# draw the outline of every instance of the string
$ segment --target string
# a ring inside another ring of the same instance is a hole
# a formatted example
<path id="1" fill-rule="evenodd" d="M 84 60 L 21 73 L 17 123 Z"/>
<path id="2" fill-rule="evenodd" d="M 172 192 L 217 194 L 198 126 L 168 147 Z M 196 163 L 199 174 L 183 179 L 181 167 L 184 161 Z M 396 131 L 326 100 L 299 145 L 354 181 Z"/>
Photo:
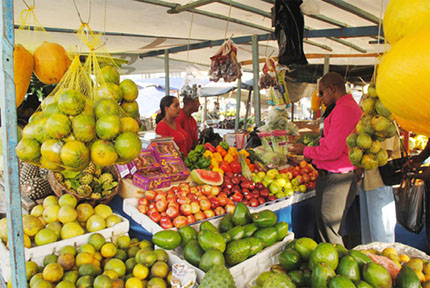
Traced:
<path id="1" fill-rule="evenodd" d="M 29 6 L 31 5 L 27 5 L 29 4 L 24 0 L 22 0 L 25 5 L 29 10 L 33 10 L 35 7 L 35 1 L 33 0 L 33 5 Z"/>
<path id="2" fill-rule="evenodd" d="M 189 62 L 189 57 L 190 41 L 191 33 L 193 24 L 194 12 L 192 12 L 191 17 L 191 21 L 189 31 L 188 37 L 187 52 L 187 62 Z"/>
<path id="3" fill-rule="evenodd" d="M 82 18 L 81 15 L 76 3 L 76 0 L 73 0 L 73 3 L 76 11 L 80 20 L 81 24 L 85 24 L 84 23 L 88 24 L 90 22 L 91 16 L 91 0 L 88 0 L 88 8 L 89 12 L 88 19 L 85 23 Z"/>
<path id="4" fill-rule="evenodd" d="M 381 33 L 382 20 L 383 14 L 382 16 L 383 6 L 384 0 L 381 0 L 380 11 L 378 27 L 378 38 L 377 36 L 378 46 L 379 44 Z M 377 52 L 377 57 L 375 58 L 374 69 L 373 77 L 372 82 L 376 82 L 377 64 L 379 57 L 379 48 Z M 385 53 L 386 45 L 386 41 L 383 42 L 385 42 L 384 51 Z"/>
<path id="5" fill-rule="evenodd" d="M 230 0 L 229 10 L 228 15 L 227 23 L 226 24 L 225 35 L 224 37 L 226 41 L 227 38 L 228 27 L 229 25 L 231 12 L 232 4 L 232 0 Z"/>

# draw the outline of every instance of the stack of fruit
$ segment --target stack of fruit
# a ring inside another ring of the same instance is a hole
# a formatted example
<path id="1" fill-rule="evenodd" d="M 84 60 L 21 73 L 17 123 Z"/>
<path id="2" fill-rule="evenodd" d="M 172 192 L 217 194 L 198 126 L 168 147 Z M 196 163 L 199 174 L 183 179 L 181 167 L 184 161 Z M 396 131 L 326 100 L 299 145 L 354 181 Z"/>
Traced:
<path id="1" fill-rule="evenodd" d="M 92 161 L 88 167 L 79 173 L 66 173 L 56 172 L 54 175 L 57 180 L 67 189 L 72 190 L 81 198 L 88 199 L 100 199 L 108 197 L 112 194 L 113 190 L 118 186 L 118 182 L 114 178 L 112 174 L 106 170 L 104 171 L 99 167 L 97 167 Z"/>
<path id="2" fill-rule="evenodd" d="M 30 261 L 26 262 L 26 275 L 30 288 L 56 287 L 60 288 L 87 287 L 101 288 L 112 287 L 140 288 L 147 287 L 168 287 L 172 273 L 168 264 L 168 254 L 162 249 L 153 249 L 152 242 L 145 240 L 131 239 L 126 235 L 119 236 L 114 243 L 106 241 L 103 235 L 95 233 L 88 238 L 88 243 L 76 248 L 72 246 L 65 246 L 60 249 L 58 255 L 54 254 L 47 255 L 43 260 L 43 265 L 39 266 L 37 263 Z"/>
<path id="3" fill-rule="evenodd" d="M 305 237 L 290 242 L 279 256 L 279 265 L 273 265 L 269 271 L 264 272 L 257 277 L 255 287 L 330 287 L 335 288 L 340 287 L 347 288 L 354 287 L 365 288 L 376 287 L 391 288 L 393 283 L 397 283 L 395 287 L 421 287 L 420 281 L 414 270 L 404 264 L 403 268 L 399 263 L 392 262 L 388 257 L 372 254 L 368 251 L 346 250 L 343 246 L 338 244 L 324 243 L 317 244 L 314 240 Z M 422 261 L 421 266 L 413 264 L 413 267 L 423 268 Z M 394 253 L 390 249 L 384 252 Z M 274 281 L 278 284 L 274 285 Z M 284 286 L 280 286 L 282 282 Z"/>
<path id="4" fill-rule="evenodd" d="M 368 90 L 368 94 L 367 98 L 363 100 L 362 105 L 363 114 L 356 127 L 356 132 L 348 136 L 346 141 L 349 149 L 349 158 L 352 164 L 357 167 L 362 167 L 367 170 L 374 169 L 387 163 L 388 157 L 387 151 L 381 148 L 381 144 L 380 142 L 392 137 L 396 134 L 396 124 L 392 120 L 391 113 L 383 105 L 376 94 L 376 90 L 374 86 L 370 86 Z"/>
<path id="5" fill-rule="evenodd" d="M 23 223 L 24 239 L 24 245 L 27 249 L 33 246 L 39 246 L 74 237 L 90 232 L 98 231 L 122 222 L 122 220 L 119 216 L 114 214 L 109 206 L 102 204 L 97 205 L 93 208 L 90 204 L 86 203 L 77 204 L 77 200 L 72 194 L 66 194 L 58 198 L 52 195 L 45 198 L 42 205 L 38 205 L 33 208 L 30 215 L 24 215 L 22 219 Z M 8 237 L 7 220 L 4 218 L 0 220 L 0 239 L 8 245 Z"/>
<path id="6" fill-rule="evenodd" d="M 41 106 L 42 110 L 33 114 L 23 132 L 23 138 L 16 147 L 16 151 L 19 158 L 24 161 L 36 164 L 53 171 L 69 170 L 80 171 L 87 167 L 90 161 L 100 166 L 109 166 L 115 163 L 127 163 L 137 157 L 141 148 L 141 143 L 137 133 L 139 129 L 138 122 L 134 119 L 137 102 L 123 102 L 122 106 L 127 113 L 121 114 L 118 102 L 123 99 L 128 100 L 135 99 L 138 93 L 137 86 L 130 80 L 124 80 L 118 87 L 119 79 L 119 73 L 112 67 L 106 66 L 100 72 L 96 79 L 102 78 L 106 85 L 111 84 L 112 91 L 105 87 L 105 93 L 97 92 L 98 98 L 93 107 L 90 99 L 79 91 L 71 88 L 59 88 L 54 95 L 50 95 L 43 101 Z M 112 88 L 115 84 L 117 88 Z"/>
<path id="7" fill-rule="evenodd" d="M 141 213 L 146 215 L 153 221 L 159 224 L 163 229 L 167 229 L 175 227 L 180 228 L 189 224 L 216 216 L 222 215 L 226 213 L 233 213 L 235 206 L 233 201 L 227 198 L 227 193 L 221 191 L 220 187 L 216 186 L 206 185 L 191 186 L 187 183 L 182 183 L 177 186 L 172 186 L 169 191 L 163 190 L 156 191 L 152 190 L 145 191 L 144 197 L 139 199 L 137 208 Z"/>
<path id="8" fill-rule="evenodd" d="M 288 224 L 284 222 L 277 222 L 277 218 L 274 212 L 267 210 L 256 213 L 251 216 L 249 210 L 243 203 L 239 203 L 236 207 L 233 214 L 226 215 L 219 223 L 218 227 L 207 221 L 200 223 L 199 232 L 188 226 L 182 227 L 178 232 L 170 230 L 166 230 L 158 232 L 153 236 L 153 242 L 162 248 L 167 249 L 174 249 L 180 246 L 183 246 L 183 257 L 191 264 L 206 272 L 214 266 L 227 264 L 230 267 L 240 263 L 253 256 L 265 248 L 270 246 L 279 241 L 281 241 L 288 235 Z"/>

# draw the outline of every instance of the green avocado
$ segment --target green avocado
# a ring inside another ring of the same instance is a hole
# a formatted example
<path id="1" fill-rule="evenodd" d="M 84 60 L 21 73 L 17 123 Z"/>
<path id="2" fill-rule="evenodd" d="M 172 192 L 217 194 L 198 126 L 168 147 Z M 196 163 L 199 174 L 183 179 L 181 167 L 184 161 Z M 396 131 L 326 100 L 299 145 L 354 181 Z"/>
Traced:
<path id="1" fill-rule="evenodd" d="M 182 247 L 186 246 L 187 243 L 192 240 L 197 240 L 197 235 L 198 235 L 197 231 L 189 226 L 183 226 L 185 227 L 181 227 L 178 231 L 181 237 L 181 245 Z"/>
<path id="2" fill-rule="evenodd" d="M 297 239 L 295 239 L 289 242 L 288 243 L 285 248 L 288 249 L 286 248 L 291 248 L 296 249 L 295 246 Z"/>
<path id="3" fill-rule="evenodd" d="M 248 237 L 254 236 L 253 235 L 258 229 L 258 227 L 253 223 L 249 223 L 251 224 L 247 224 L 243 226 L 245 230 L 245 235 L 246 239 Z"/>
<path id="4" fill-rule="evenodd" d="M 315 249 L 312 253 L 309 260 L 309 266 L 311 270 L 319 263 L 325 263 L 329 266 L 334 270 L 337 268 L 339 259 L 338 258 L 338 254 L 336 248 L 330 243 L 320 243 Z"/>
<path id="5" fill-rule="evenodd" d="M 263 247 L 263 242 L 261 239 L 254 237 L 248 237 L 250 238 L 246 238 L 250 243 L 250 252 L 248 257 L 254 256 L 262 250 L 263 250 L 264 246 Z"/>
<path id="6" fill-rule="evenodd" d="M 231 236 L 231 240 L 238 240 L 244 237 L 245 235 L 245 230 L 243 226 L 236 226 L 225 233 L 229 234 Z"/>
<path id="7" fill-rule="evenodd" d="M 312 239 L 307 237 L 304 237 L 296 240 L 294 245 L 296 250 L 299 252 L 303 259 L 307 261 L 310 257 L 314 249 L 315 250 L 317 248 L 318 244 Z"/>
<path id="8" fill-rule="evenodd" d="M 227 246 L 227 248 L 225 253 L 226 261 L 229 266 L 233 266 L 244 261 L 248 258 L 250 252 L 251 246 L 250 241 L 247 240 L 249 239 L 239 239 L 241 240 L 237 240 L 230 242 Z"/>
<path id="9" fill-rule="evenodd" d="M 338 243 L 334 244 L 334 245 L 338 253 L 339 259 L 343 258 L 348 252 L 348 250 L 342 245 Z"/>
<path id="10" fill-rule="evenodd" d="M 277 221 L 277 217 L 275 213 L 273 211 L 269 210 L 263 210 L 261 211 L 253 214 L 252 217 L 253 223 L 257 225 L 257 227 L 261 228 L 265 228 L 270 227 L 275 225 Z"/>
<path id="11" fill-rule="evenodd" d="M 356 288 L 356 287 L 353 282 L 349 279 L 343 276 L 337 275 L 330 281 L 329 288 Z"/>
<path id="12" fill-rule="evenodd" d="M 203 221 L 205 222 L 201 222 L 199 229 L 200 231 L 209 230 L 207 231 L 219 232 L 217 228 L 211 223 L 208 221 Z"/>
<path id="13" fill-rule="evenodd" d="M 363 271 L 362 270 L 363 278 L 367 283 L 368 283 L 374 287 L 383 288 L 391 288 L 392 286 L 392 280 L 390 274 L 387 269 L 386 269 L 382 266 L 373 262 L 369 262 L 371 263 L 364 264 Z"/>
<path id="14" fill-rule="evenodd" d="M 232 220 L 233 218 L 232 214 L 227 214 L 221 219 L 218 225 L 218 230 L 222 233 L 226 232 L 234 227 Z"/>
<path id="15" fill-rule="evenodd" d="M 407 266 L 403 266 L 396 278 L 396 288 L 415 288 L 422 287 L 419 279 L 413 269 Z"/>
<path id="16" fill-rule="evenodd" d="M 347 253 L 351 256 L 356 260 L 361 270 L 362 268 L 363 270 L 364 265 L 368 263 L 373 262 L 370 258 L 370 257 L 366 255 L 359 251 L 353 250 L 351 250 Z"/>
<path id="17" fill-rule="evenodd" d="M 301 287 L 305 286 L 305 282 L 304 275 L 303 271 L 297 270 L 293 270 L 288 273 L 288 275 L 291 279 L 294 284 L 297 286 L 295 287 Z"/>
<path id="18" fill-rule="evenodd" d="M 180 245 L 182 240 L 180 235 L 177 231 L 169 230 L 164 230 L 158 232 L 154 234 L 152 238 L 152 242 L 156 245 L 164 249 L 168 250 L 172 250 L 176 248 Z"/>
<path id="19" fill-rule="evenodd" d="M 226 232 L 221 234 L 224 238 L 226 243 L 228 243 L 232 240 L 231 235 Z"/>
<path id="20" fill-rule="evenodd" d="M 200 247 L 198 241 L 196 240 L 190 240 L 185 246 L 183 251 L 183 255 L 186 261 L 195 266 L 198 267 L 202 256 L 204 254 L 204 250 Z"/>
<path id="21" fill-rule="evenodd" d="M 201 247 L 204 251 L 206 251 L 211 248 L 216 249 L 217 249 L 223 253 L 225 250 L 226 246 L 226 242 L 224 238 L 220 233 L 207 230 L 203 230 L 198 233 L 198 241 Z"/>
<path id="22" fill-rule="evenodd" d="M 311 285 L 311 279 L 312 271 L 308 270 L 300 270 L 303 271 L 304 280 L 304 284 L 303 287 L 310 287 Z"/>
<path id="23" fill-rule="evenodd" d="M 256 231 L 253 236 L 262 240 L 263 240 L 263 243 L 264 247 L 268 247 L 274 244 L 277 240 L 277 231 L 275 227 L 268 227 L 266 228 L 262 228 Z"/>
<path id="24" fill-rule="evenodd" d="M 371 285 L 364 281 L 361 281 L 357 283 L 356 286 L 358 288 L 373 288 Z"/>
<path id="25" fill-rule="evenodd" d="M 225 264 L 225 259 L 223 253 L 216 249 L 208 249 L 202 256 L 199 264 L 199 268 L 205 272 L 209 271 L 212 267 L 216 265 L 220 265 L 224 266 Z"/>
<path id="26" fill-rule="evenodd" d="M 287 271 L 296 269 L 300 267 L 302 260 L 300 254 L 295 250 L 291 248 L 287 248 L 280 254 L 279 258 L 279 262 L 282 267 Z"/>
<path id="27" fill-rule="evenodd" d="M 236 205 L 236 206 L 232 216 L 232 221 L 235 226 L 240 225 L 245 225 L 249 223 L 252 223 L 252 218 L 250 212 L 248 208 L 244 203 L 240 202 Z"/>
<path id="28" fill-rule="evenodd" d="M 357 262 L 352 256 L 348 255 L 345 255 L 341 260 L 336 270 L 337 274 L 341 275 L 350 279 L 355 282 L 360 281 L 360 271 L 359 266 Z"/>
<path id="29" fill-rule="evenodd" d="M 285 221 L 281 221 L 277 223 L 276 222 L 275 228 L 277 229 L 278 237 L 277 241 L 281 241 L 287 236 L 289 227 L 288 223 L 284 222 Z"/>
<path id="30" fill-rule="evenodd" d="M 311 287 L 314 288 L 324 288 L 328 287 L 328 284 L 333 277 L 335 277 L 335 273 L 333 269 L 329 266 L 324 263 L 318 263 L 315 268 L 312 272 L 311 279 Z"/>

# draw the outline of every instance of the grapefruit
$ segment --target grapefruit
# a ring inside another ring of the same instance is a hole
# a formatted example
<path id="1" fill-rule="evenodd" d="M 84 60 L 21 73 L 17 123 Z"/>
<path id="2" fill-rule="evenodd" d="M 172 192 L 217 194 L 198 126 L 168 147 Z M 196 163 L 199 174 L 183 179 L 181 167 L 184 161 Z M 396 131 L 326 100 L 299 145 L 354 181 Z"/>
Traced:
<path id="1" fill-rule="evenodd" d="M 94 209 L 96 215 L 100 215 L 101 216 L 105 219 L 106 219 L 113 214 L 113 212 L 111 208 L 108 205 L 104 204 L 98 204 Z"/>
<path id="2" fill-rule="evenodd" d="M 44 115 L 43 111 L 37 111 L 39 112 L 34 112 L 30 117 L 28 121 L 30 123 L 36 120 L 40 119 L 44 117 Z"/>
<path id="3" fill-rule="evenodd" d="M 58 198 L 56 196 L 52 195 L 48 196 L 43 200 L 43 206 L 46 210 L 46 207 L 53 205 L 58 205 Z"/>
<path id="4" fill-rule="evenodd" d="M 110 216 L 105 219 L 106 223 L 106 227 L 108 227 L 108 228 L 113 226 L 117 224 L 122 222 L 122 219 L 117 215 L 114 214 Z"/>
<path id="5" fill-rule="evenodd" d="M 57 222 L 52 222 L 47 224 L 46 224 L 45 228 L 52 230 L 56 234 L 57 238 L 59 238 L 61 233 L 62 226 L 61 223 Z"/>
<path id="6" fill-rule="evenodd" d="M 50 138 L 48 134 L 47 136 L 46 128 L 47 118 L 44 117 L 44 118 L 39 119 L 32 122 L 31 124 L 33 127 L 33 138 L 34 138 L 41 143 Z"/>
<path id="7" fill-rule="evenodd" d="M 39 219 L 35 216 L 29 215 L 27 215 L 22 219 L 23 223 L 23 230 L 25 234 L 32 237 L 32 236 L 36 235 L 36 234 L 39 230 L 43 228 L 43 226 Z"/>
<path id="8" fill-rule="evenodd" d="M 42 214 L 44 209 L 42 205 L 41 204 L 37 204 L 39 205 L 34 206 L 31 211 L 30 215 L 37 217 L 42 216 Z M 0 228 L 1 230 L 1 226 Z"/>
<path id="9" fill-rule="evenodd" d="M 97 101 L 94 110 L 97 120 L 103 116 L 110 115 L 118 115 L 119 113 L 119 107 L 117 103 L 111 99 L 101 99 Z"/>
<path id="10" fill-rule="evenodd" d="M 88 231 L 89 232 L 94 232 L 105 229 L 105 221 L 103 217 L 99 215 L 93 215 L 87 220 L 86 224 L 86 228 Z"/>
<path id="11" fill-rule="evenodd" d="M 77 204 L 77 200 L 75 196 L 71 194 L 65 194 L 61 196 L 58 201 L 60 207 L 66 206 L 67 205 L 73 207 L 71 208 L 75 208 Z"/>
<path id="12" fill-rule="evenodd" d="M 90 216 L 91 216 L 94 214 L 94 210 L 92 206 L 90 204 L 86 203 L 80 203 L 76 208 L 78 214 L 77 219 L 80 222 L 86 222 Z"/>
<path id="13" fill-rule="evenodd" d="M 139 138 L 136 134 L 130 132 L 126 132 L 121 134 L 115 139 L 115 149 L 121 159 L 125 161 L 130 161 L 134 159 L 139 155 L 141 148 L 142 144 Z"/>
<path id="14" fill-rule="evenodd" d="M 41 154 L 45 159 L 55 163 L 61 163 L 60 151 L 64 144 L 64 142 L 60 140 L 56 139 L 48 139 L 41 145 L 40 152 Z"/>
<path id="15" fill-rule="evenodd" d="M 122 101 L 123 97 L 123 92 L 119 85 L 112 83 L 105 83 L 98 87 L 95 93 L 96 93 L 96 99 L 99 99 L 104 98 L 111 99 L 118 103 Z"/>
<path id="16" fill-rule="evenodd" d="M 58 107 L 57 103 L 52 103 L 48 105 L 47 105 L 44 110 L 43 112 L 45 116 L 50 116 L 52 114 L 57 113 L 61 113 L 60 109 Z"/>
<path id="17" fill-rule="evenodd" d="M 94 233 L 92 234 L 91 234 L 88 240 L 88 243 L 92 245 L 98 252 L 102 246 L 106 243 L 106 239 L 105 238 L 102 234 L 98 233 Z"/>
<path id="18" fill-rule="evenodd" d="M 77 168 L 86 167 L 89 162 L 89 151 L 84 143 L 76 140 L 73 140 L 68 142 L 62 147 L 60 155 L 62 161 L 65 166 L 73 168 Z"/>
<path id="19" fill-rule="evenodd" d="M 86 100 L 84 95 L 78 91 L 73 89 L 65 89 L 59 94 L 58 103 L 58 107 L 62 113 L 67 114 L 65 115 L 73 116 L 77 115 L 82 112 L 85 106 L 85 104 Z"/>
<path id="20" fill-rule="evenodd" d="M 95 120 L 93 116 L 82 114 L 79 115 L 73 118 L 72 123 L 73 135 L 75 139 L 84 142 L 89 142 L 93 140 L 96 136 L 95 125 Z"/>
<path id="21" fill-rule="evenodd" d="M 58 214 L 60 207 L 61 206 L 55 205 L 50 205 L 46 207 L 45 207 L 44 211 L 42 215 L 43 219 L 48 223 L 55 222 L 58 220 Z"/>
<path id="22" fill-rule="evenodd" d="M 108 65 L 104 67 L 100 69 L 100 70 L 97 74 L 96 81 L 97 79 L 97 83 L 101 84 L 108 83 L 113 83 L 118 85 L 120 80 L 120 77 L 118 71 L 113 67 Z"/>
<path id="23" fill-rule="evenodd" d="M 28 282 L 33 276 L 37 274 L 39 268 L 37 264 L 35 262 L 31 261 L 27 261 L 25 264 L 26 268 L 26 277 Z"/>
<path id="24" fill-rule="evenodd" d="M 61 231 L 61 239 L 67 239 L 81 235 L 85 234 L 85 232 L 83 228 L 76 222 L 69 222 L 71 223 L 66 223 L 63 227 Z M 63 206 L 66 207 L 68 206 Z"/>
<path id="25" fill-rule="evenodd" d="M 59 171 L 63 171 L 64 169 L 61 165 L 61 164 L 53 162 L 49 160 L 42 156 L 40 159 L 40 166 L 43 168 L 54 171 L 59 172 Z"/>
<path id="26" fill-rule="evenodd" d="M 136 101 L 131 101 L 133 102 L 123 102 L 121 105 L 121 106 L 124 110 L 129 115 L 133 118 L 137 118 L 139 115 L 139 109 L 138 105 Z"/>
<path id="27" fill-rule="evenodd" d="M 34 240 L 36 245 L 39 246 L 40 246 L 55 242 L 57 241 L 57 237 L 54 231 L 50 230 L 51 229 L 43 228 L 45 229 L 41 229 L 35 236 Z"/>
<path id="28" fill-rule="evenodd" d="M 42 100 L 41 105 L 42 110 L 44 110 L 48 105 L 56 102 L 56 101 L 55 97 L 51 95 L 46 97 Z"/>
<path id="29" fill-rule="evenodd" d="M 43 270 L 43 279 L 52 283 L 59 281 L 63 276 L 64 272 L 63 269 L 60 264 L 56 263 L 51 263 L 47 265 L 46 265 L 44 269 Z"/>
<path id="30" fill-rule="evenodd" d="M 128 102 L 135 101 L 138 96 L 138 88 L 134 81 L 130 79 L 126 79 L 122 81 L 121 80 L 120 87 L 123 93 L 123 99 Z"/>
<path id="31" fill-rule="evenodd" d="M 39 159 L 40 155 L 40 145 L 38 141 L 32 138 L 23 138 L 18 144 L 15 149 L 18 157 L 23 161 L 26 162 L 35 162 Z"/>
<path id="32" fill-rule="evenodd" d="M 115 115 L 106 115 L 108 116 L 103 116 L 97 120 L 96 125 L 96 130 L 97 136 L 101 139 L 106 140 L 110 140 L 115 138 L 120 133 L 121 129 L 121 122 L 119 116 Z"/>
<path id="33" fill-rule="evenodd" d="M 118 157 L 118 155 L 115 149 L 115 147 L 113 143 L 109 141 L 100 140 L 96 140 L 91 146 L 91 159 L 96 165 L 101 166 L 103 167 L 112 165 L 117 161 Z"/>
<path id="34" fill-rule="evenodd" d="M 121 120 L 121 132 L 129 132 L 136 133 L 136 135 L 139 131 L 139 125 L 137 121 L 133 118 L 128 116 L 126 117 L 122 117 Z"/>
<path id="35" fill-rule="evenodd" d="M 60 222 L 64 224 L 72 222 L 76 220 L 77 218 L 77 212 L 72 206 L 66 205 L 61 207 L 58 213 L 58 218 Z"/>
<path id="36" fill-rule="evenodd" d="M 50 137 L 59 139 L 67 137 L 70 134 L 71 130 L 71 122 L 69 118 L 65 115 L 60 113 L 56 113 L 49 116 L 46 122 L 46 134 Z"/>

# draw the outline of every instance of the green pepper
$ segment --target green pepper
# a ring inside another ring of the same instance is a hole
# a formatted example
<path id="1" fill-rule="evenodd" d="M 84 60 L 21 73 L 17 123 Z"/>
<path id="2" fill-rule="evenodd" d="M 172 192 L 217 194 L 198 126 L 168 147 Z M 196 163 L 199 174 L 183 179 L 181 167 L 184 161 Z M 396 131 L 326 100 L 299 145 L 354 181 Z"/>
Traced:
<path id="1" fill-rule="evenodd" d="M 200 157 L 200 156 L 197 152 L 193 151 L 190 151 L 190 152 L 187 157 L 188 158 L 190 163 L 194 163 L 197 162 Z"/>
<path id="2" fill-rule="evenodd" d="M 206 149 L 205 150 L 204 145 L 200 144 L 196 146 L 194 150 L 195 151 L 200 154 L 203 154 L 204 153 Z"/>
<path id="3" fill-rule="evenodd" d="M 192 165 L 189 160 L 188 157 L 184 159 L 184 164 L 185 164 L 187 168 L 191 167 Z"/>
<path id="4" fill-rule="evenodd" d="M 211 159 L 207 157 L 203 157 L 205 156 L 202 157 L 198 160 L 197 165 L 199 168 L 204 169 L 210 166 L 211 164 Z"/>
<path id="5" fill-rule="evenodd" d="M 229 148 L 229 147 L 228 143 L 227 143 L 223 141 L 218 144 L 227 151 Z"/>

